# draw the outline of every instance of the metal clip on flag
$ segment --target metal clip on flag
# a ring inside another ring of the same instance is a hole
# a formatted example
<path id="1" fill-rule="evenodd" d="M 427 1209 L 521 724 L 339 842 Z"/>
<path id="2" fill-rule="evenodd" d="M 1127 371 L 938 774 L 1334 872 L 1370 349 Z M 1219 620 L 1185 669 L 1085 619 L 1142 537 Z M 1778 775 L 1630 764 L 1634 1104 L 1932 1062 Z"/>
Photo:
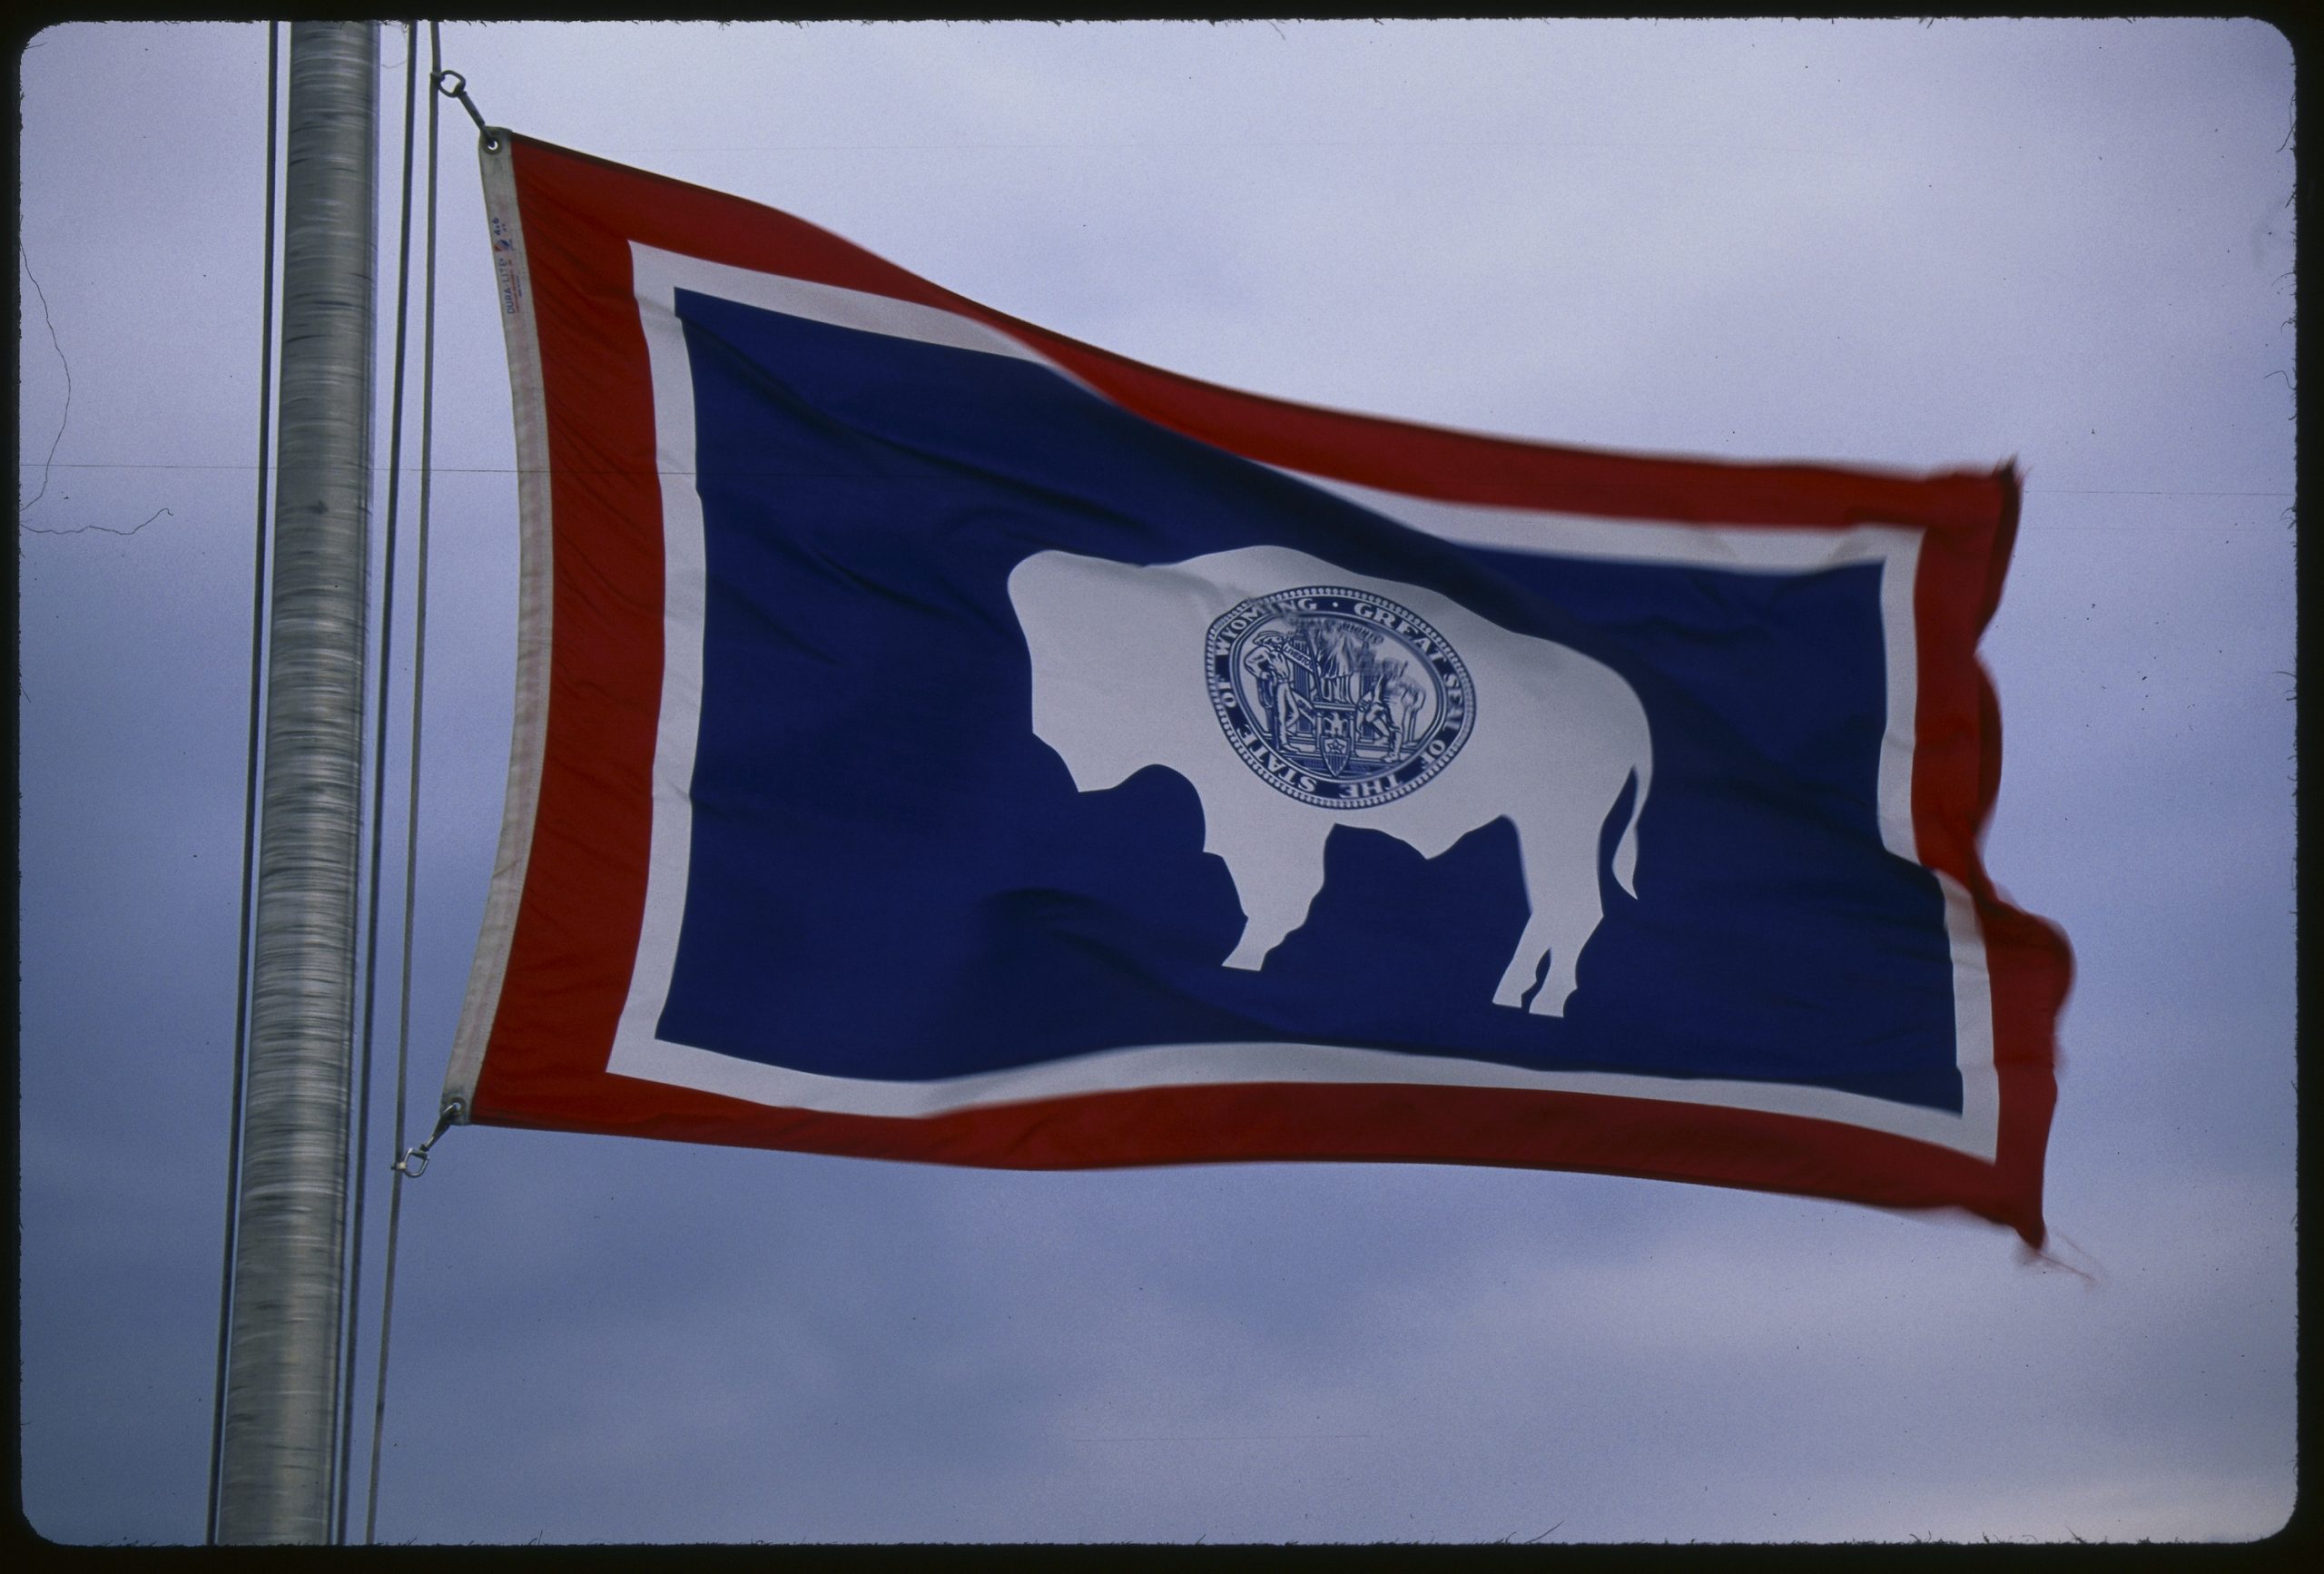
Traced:
<path id="1" fill-rule="evenodd" d="M 1998 715 L 1974 646 L 1996 604 L 2016 522 L 2014 471 L 1919 476 L 1588 452 L 1368 418 L 1227 390 L 1124 359 L 967 300 L 780 212 L 495 130 L 482 159 L 519 438 L 523 555 L 516 738 L 497 864 L 446 1094 L 482 1122 L 980 1166 L 1068 1167 L 1249 1159 L 1417 1160 L 1594 1170 L 1978 1213 L 2038 1241 L 2055 1021 L 2071 970 L 2063 937 L 1999 898 L 1977 844 L 1999 779 Z"/>

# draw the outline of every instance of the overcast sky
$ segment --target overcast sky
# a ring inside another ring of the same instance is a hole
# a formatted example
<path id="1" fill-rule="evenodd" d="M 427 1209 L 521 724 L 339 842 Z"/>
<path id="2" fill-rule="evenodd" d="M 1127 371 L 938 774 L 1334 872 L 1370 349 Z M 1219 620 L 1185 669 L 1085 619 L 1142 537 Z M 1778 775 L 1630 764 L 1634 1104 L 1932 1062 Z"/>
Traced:
<path id="1" fill-rule="evenodd" d="M 1928 468 L 2021 460 L 2028 482 L 2014 569 L 1987 643 L 2009 748 L 1986 859 L 2015 901 L 2063 925 L 2077 952 L 2046 1197 L 2058 1252 L 2092 1278 L 2027 1264 L 2001 1228 L 1798 1199 L 1607 1177 L 1425 1166 L 1268 1165 L 1080 1174 L 985 1172 L 478 1127 L 454 1131 L 407 1199 L 379 1526 L 382 1540 L 2252 1539 L 2281 1526 L 2294 1501 L 2292 54 L 2258 22 L 1999 22 L 446 26 L 445 56 L 499 124 L 786 208 L 980 301 L 1148 362 L 1268 394 L 1564 443 Z M 265 28 L 113 24 L 52 28 L 21 55 L 20 597 L 22 1504 L 38 1531 L 66 1541 L 198 1540 L 202 1530 L 233 1002 L 259 344 Z M 470 135 L 447 105 L 427 745 L 412 1026 L 414 1123 L 433 1111 L 501 813 L 513 675 L 516 540 L 509 398 Z M 384 163 L 392 173 L 405 44 L 383 38 Z"/>

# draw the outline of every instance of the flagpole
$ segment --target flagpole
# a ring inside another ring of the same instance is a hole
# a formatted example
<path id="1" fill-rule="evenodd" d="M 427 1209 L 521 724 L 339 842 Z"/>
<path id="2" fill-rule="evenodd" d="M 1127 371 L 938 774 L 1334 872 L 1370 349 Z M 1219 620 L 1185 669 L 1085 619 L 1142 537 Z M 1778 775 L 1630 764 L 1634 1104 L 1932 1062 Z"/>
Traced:
<path id="1" fill-rule="evenodd" d="M 291 26 L 273 582 L 244 1149 L 239 1195 L 218 1533 L 224 1543 L 324 1542 L 330 1534 L 351 1050 L 372 388 L 378 49 L 375 24 L 298 22 Z"/>

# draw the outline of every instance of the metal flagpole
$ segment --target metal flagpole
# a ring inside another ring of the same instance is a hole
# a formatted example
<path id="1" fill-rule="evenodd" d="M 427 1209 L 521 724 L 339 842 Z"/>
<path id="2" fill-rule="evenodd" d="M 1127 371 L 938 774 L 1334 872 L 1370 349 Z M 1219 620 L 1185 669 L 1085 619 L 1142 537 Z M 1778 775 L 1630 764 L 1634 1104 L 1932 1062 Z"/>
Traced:
<path id="1" fill-rule="evenodd" d="M 372 388 L 378 43 L 371 23 L 294 23 L 290 38 L 274 570 L 245 1136 L 235 1257 L 218 1540 L 237 1544 L 326 1541 L 330 1518 L 351 1048 Z"/>

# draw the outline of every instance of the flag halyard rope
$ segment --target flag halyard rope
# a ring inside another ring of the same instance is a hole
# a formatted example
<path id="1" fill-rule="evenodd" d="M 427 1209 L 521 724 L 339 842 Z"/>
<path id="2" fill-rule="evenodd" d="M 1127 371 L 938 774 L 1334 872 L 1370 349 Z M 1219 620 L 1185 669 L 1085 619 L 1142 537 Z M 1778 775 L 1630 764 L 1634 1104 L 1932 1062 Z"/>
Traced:
<path id="1" fill-rule="evenodd" d="M 445 1110 L 433 1135 L 416 1149 L 405 1148 L 410 1001 L 421 768 L 431 477 L 439 109 L 443 93 L 439 25 L 428 22 L 430 68 L 423 280 L 419 500 L 415 559 L 414 671 L 411 687 L 400 974 L 393 1123 L 394 1150 L 386 1242 L 363 1540 L 371 1546 L 375 1537 L 402 1189 L 405 1181 L 424 1172 L 428 1151 L 459 1113 L 457 1106 Z M 416 54 L 417 24 L 407 48 Z M 409 162 L 407 152 L 406 175 L 409 192 Z"/>
<path id="2" fill-rule="evenodd" d="M 408 320 L 417 91 L 417 23 L 408 23 L 396 312 L 394 333 L 379 645 L 364 964 L 365 996 L 360 1040 L 351 1205 L 349 1217 L 347 1310 L 338 1425 L 332 1540 L 347 1542 L 363 1240 L 378 991 L 377 959 L 384 837 L 389 699 L 391 681 Z"/>

